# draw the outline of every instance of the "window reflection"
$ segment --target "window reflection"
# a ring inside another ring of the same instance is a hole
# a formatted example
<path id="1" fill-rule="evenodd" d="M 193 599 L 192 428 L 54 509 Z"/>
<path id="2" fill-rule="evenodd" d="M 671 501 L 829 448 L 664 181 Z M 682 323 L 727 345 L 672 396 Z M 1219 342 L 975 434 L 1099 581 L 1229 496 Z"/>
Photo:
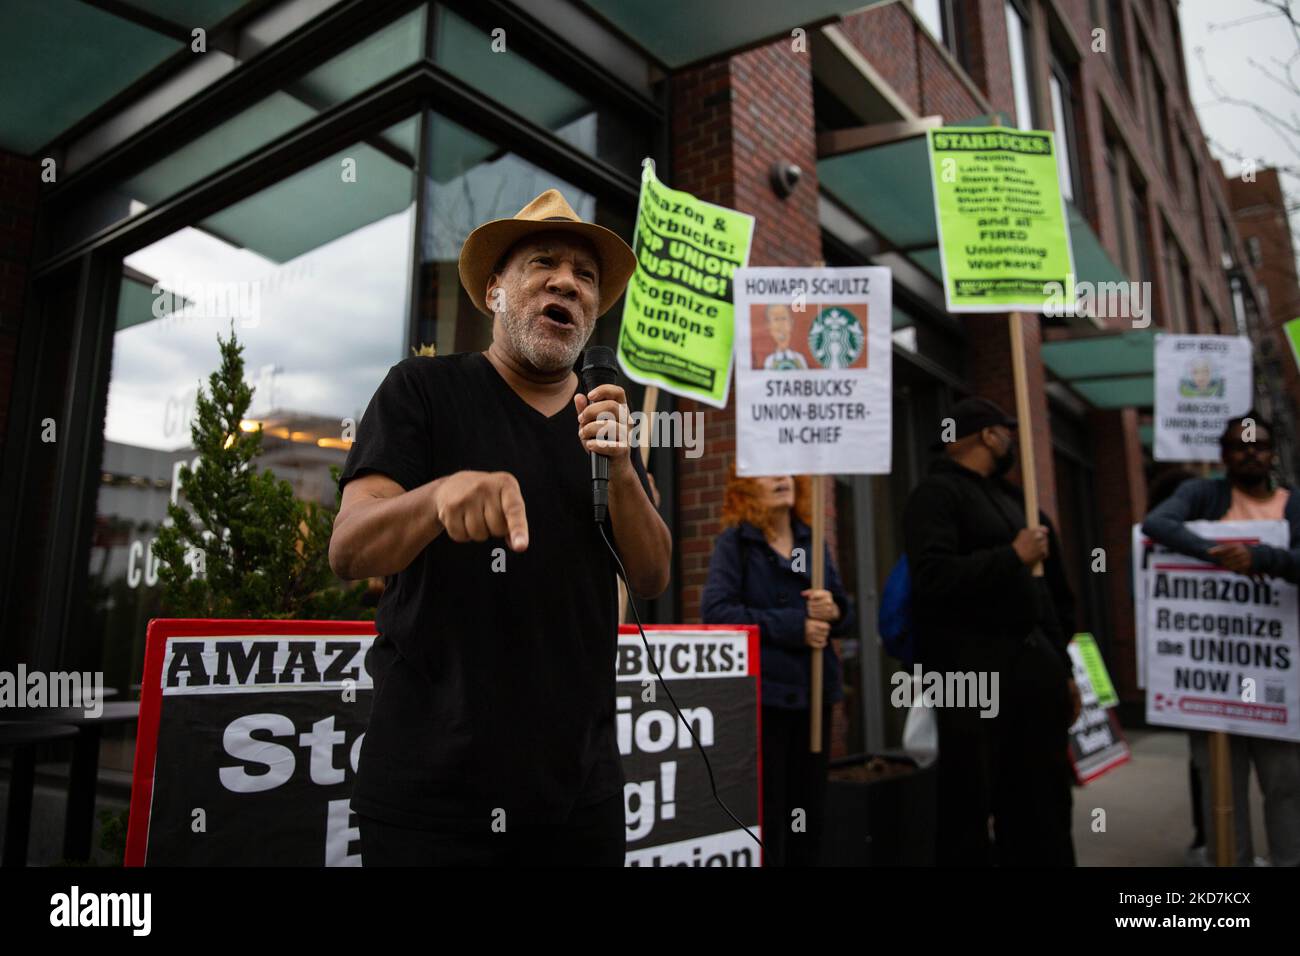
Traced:
<path id="1" fill-rule="evenodd" d="M 480 92 L 485 93 L 528 120 L 549 131 L 568 144 L 639 178 L 639 161 L 650 152 L 649 124 L 643 117 L 629 117 L 574 90 L 516 52 L 502 37 L 494 38 L 492 34 L 442 6 L 437 18 L 435 63 Z"/>
<path id="2" fill-rule="evenodd" d="M 128 256 L 124 262 L 104 430 L 104 448 L 95 532 L 90 555 L 91 645 L 103 647 L 106 683 L 124 690 L 139 681 L 147 619 L 159 615 L 157 570 L 149 548 L 176 493 L 178 467 L 194 458 L 189 434 L 197 388 L 220 363 L 216 337 L 233 329 L 244 347 L 246 381 L 256 388 L 246 427 L 264 426 L 263 454 L 258 463 L 292 484 L 298 496 L 332 504 L 335 496 L 329 468 L 343 463 L 350 437 L 346 419 L 357 422 L 377 383 L 405 351 L 408 326 L 417 121 L 413 118 L 364 143 L 359 143 L 242 202 Z"/>
<path id="3" fill-rule="evenodd" d="M 253 105 L 204 133 L 90 202 L 76 204 L 55 227 L 55 244 L 68 245 L 112 224 L 142 212 L 318 116 L 327 109 L 345 101 L 419 59 L 424 29 L 424 7 L 417 8 L 302 76 L 273 91 Z"/>
<path id="4" fill-rule="evenodd" d="M 603 200 L 443 117 L 434 115 L 428 129 L 430 169 L 424 180 L 423 258 L 420 282 L 420 343 L 436 345 L 438 355 L 486 349 L 491 341 L 491 322 L 476 309 L 460 285 L 458 262 L 461 245 L 475 227 L 493 219 L 510 217 L 547 188 L 559 189 L 581 220 L 600 223 L 630 241 L 633 225 L 633 210 Z M 617 325 L 622 306 L 617 304 L 598 322 L 590 344 L 613 345 L 617 340 Z"/>

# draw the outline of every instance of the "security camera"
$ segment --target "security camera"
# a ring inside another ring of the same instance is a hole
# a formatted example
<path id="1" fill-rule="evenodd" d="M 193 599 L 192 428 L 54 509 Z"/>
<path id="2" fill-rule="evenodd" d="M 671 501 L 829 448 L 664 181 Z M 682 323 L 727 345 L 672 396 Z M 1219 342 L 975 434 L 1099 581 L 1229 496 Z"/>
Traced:
<path id="1" fill-rule="evenodd" d="M 773 191 L 782 199 L 787 198 L 794 190 L 802 175 L 802 170 L 798 165 L 787 163 L 777 162 L 772 165 L 770 172 L 770 181 Z"/>

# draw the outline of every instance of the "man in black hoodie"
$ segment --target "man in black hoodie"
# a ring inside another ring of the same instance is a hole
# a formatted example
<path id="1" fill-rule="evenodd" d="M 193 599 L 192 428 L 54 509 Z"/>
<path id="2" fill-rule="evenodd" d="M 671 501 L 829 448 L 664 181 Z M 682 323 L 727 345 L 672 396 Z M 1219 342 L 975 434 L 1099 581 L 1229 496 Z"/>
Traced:
<path id="1" fill-rule="evenodd" d="M 939 707 L 936 712 L 939 735 L 937 862 L 941 865 L 1074 865 L 1071 831 L 1072 775 L 1068 758 L 1068 731 L 1080 706 L 1066 647 L 1074 631 L 1073 601 L 1058 558 L 1060 547 L 1046 517 L 1040 513 L 1038 528 L 1028 529 L 1020 491 L 1001 478 L 1013 463 L 1017 423 L 992 402 L 972 397 L 954 405 L 944 453 L 910 495 L 904 515 L 905 544 L 911 574 L 913 617 L 919 660 L 926 672 L 997 674 L 1000 699 L 996 717 L 969 707 Z M 993 816 L 997 851 L 990 845 L 988 819 Z M 1034 578 L 1031 568 L 1042 561 L 1045 575 Z"/>

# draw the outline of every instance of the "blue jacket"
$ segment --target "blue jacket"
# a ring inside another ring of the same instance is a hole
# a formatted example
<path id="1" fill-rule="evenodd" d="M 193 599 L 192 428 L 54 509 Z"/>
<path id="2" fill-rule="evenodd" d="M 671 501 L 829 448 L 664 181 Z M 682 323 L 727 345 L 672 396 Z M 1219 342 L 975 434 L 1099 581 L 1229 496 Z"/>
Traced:
<path id="1" fill-rule="evenodd" d="M 1142 527 L 1143 533 L 1152 539 L 1183 554 L 1209 561 L 1207 551 L 1215 542 L 1207 541 L 1184 527 L 1184 521 L 1221 519 L 1231 505 L 1231 486 L 1227 479 L 1189 479 L 1178 486 L 1175 492 L 1147 515 Z M 1290 526 L 1289 549 L 1284 549 L 1261 544 L 1250 546 L 1254 570 L 1265 575 L 1279 577 L 1292 583 L 1300 583 L 1300 490 L 1288 488 L 1290 494 L 1283 514 Z"/>
<path id="2" fill-rule="evenodd" d="M 807 604 L 800 592 L 811 587 L 811 528 L 792 515 L 794 547 L 803 549 L 803 571 L 792 570 L 793 561 L 780 556 L 767 542 L 761 530 L 747 522 L 727 529 L 717 537 L 701 602 L 702 622 L 710 624 L 757 624 L 760 629 L 761 681 L 762 705 L 786 709 L 808 709 L 811 673 L 811 653 L 803 638 Z M 831 628 L 831 637 L 839 637 L 854 631 L 853 608 L 827 546 L 825 558 L 825 582 L 842 614 Z M 824 703 L 835 703 L 843 698 L 839 660 L 831 643 L 823 655 Z"/>

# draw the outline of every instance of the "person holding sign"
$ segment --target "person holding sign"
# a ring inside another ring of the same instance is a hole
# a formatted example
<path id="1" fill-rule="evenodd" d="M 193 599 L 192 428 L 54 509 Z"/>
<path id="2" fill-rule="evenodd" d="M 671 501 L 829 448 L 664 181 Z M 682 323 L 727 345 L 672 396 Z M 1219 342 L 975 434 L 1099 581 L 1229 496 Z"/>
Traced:
<path id="1" fill-rule="evenodd" d="M 1178 552 L 1207 561 L 1239 575 L 1262 575 L 1300 584 L 1300 496 L 1294 488 L 1280 487 L 1273 479 L 1274 456 L 1271 426 L 1252 412 L 1229 420 L 1219 441 L 1226 475 L 1223 479 L 1190 479 L 1148 514 L 1141 530 L 1150 538 Z M 1250 866 L 1254 861 L 1248 798 L 1249 766 L 1254 764 L 1265 800 L 1265 814 L 1270 854 L 1274 866 L 1300 866 L 1300 744 L 1289 741 L 1232 734 L 1230 740 L 1235 840 L 1237 865 Z M 1283 520 L 1290 526 L 1290 549 L 1260 544 L 1212 544 L 1183 526 L 1185 521 Z M 1203 781 L 1210 780 L 1208 738 L 1205 731 L 1190 732 L 1193 760 Z M 1203 786 L 1202 795 L 1208 846 L 1214 846 L 1214 816 L 1208 804 L 1211 787 Z"/>
<path id="2" fill-rule="evenodd" d="M 701 619 L 706 624 L 758 624 L 762 661 L 762 743 L 764 864 L 768 866 L 811 866 L 820 863 L 828 765 L 827 747 L 816 753 L 809 752 L 811 648 L 825 648 L 823 726 L 829 726 L 832 705 L 843 698 L 839 657 L 829 639 L 851 633 L 854 626 L 853 608 L 827 546 L 825 553 L 826 589 L 811 589 L 811 479 L 805 476 L 738 478 L 733 466 L 725 492 L 722 521 L 725 530 L 717 537 L 701 602 Z"/>
<path id="3" fill-rule="evenodd" d="M 1001 478 L 1013 465 L 1017 423 L 992 402 L 972 397 L 957 402 L 946 425 L 946 450 L 910 495 L 904 513 L 904 536 L 912 583 L 912 607 L 919 662 L 929 674 L 982 676 L 997 689 L 996 709 L 979 710 L 971 700 L 942 700 L 935 713 L 939 732 L 937 853 L 939 865 L 1073 865 L 1071 770 L 1068 755 L 1068 730 L 1081 710 L 1067 648 L 1074 631 L 1073 600 L 1059 560 L 1059 543 L 1045 515 L 1040 515 L 1041 528 L 1028 529 L 1019 491 Z M 989 815 L 995 822 L 996 848 L 989 846 Z M 1030 569 L 1041 561 L 1045 575 L 1034 577 Z"/>
<path id="4" fill-rule="evenodd" d="M 353 796 L 365 865 L 624 864 L 624 779 L 615 731 L 617 602 L 614 563 L 601 531 L 619 552 L 633 593 L 650 597 L 663 591 L 668 579 L 672 537 L 654 505 L 639 454 L 622 435 L 602 437 L 602 414 L 627 422 L 626 397 L 618 384 L 603 384 L 584 396 L 574 370 L 598 318 L 618 300 L 636 264 L 628 244 L 605 228 L 581 221 L 557 190 L 547 190 L 512 217 L 483 224 L 465 240 L 458 262 L 462 284 L 475 306 L 492 320 L 492 343 L 486 352 L 410 358 L 393 367 L 369 403 L 340 479 L 342 502 L 330 543 L 330 566 L 343 579 L 388 575 L 369 667 L 374 679 L 373 706 Z M 608 458 L 608 517 L 598 526 L 593 512 L 592 453 Z"/>

